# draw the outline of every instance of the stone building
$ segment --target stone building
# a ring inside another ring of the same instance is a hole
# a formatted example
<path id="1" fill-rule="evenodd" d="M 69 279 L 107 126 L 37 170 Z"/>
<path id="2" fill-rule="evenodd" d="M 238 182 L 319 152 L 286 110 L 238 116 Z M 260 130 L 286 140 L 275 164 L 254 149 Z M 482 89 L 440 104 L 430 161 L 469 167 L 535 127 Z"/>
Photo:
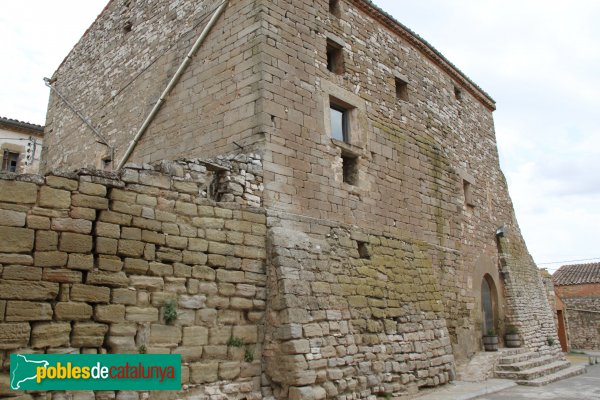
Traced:
<path id="1" fill-rule="evenodd" d="M 49 80 L 53 89 L 48 108 L 43 170 L 90 168 L 117 170 L 103 174 L 85 169 L 74 175 L 8 183 L 27 186 L 29 210 L 20 211 L 10 231 L 36 240 L 5 248 L 1 263 L 20 263 L 44 269 L 44 297 L 23 299 L 14 291 L 0 296 L 7 312 L 0 334 L 21 333 L 4 352 L 29 345 L 47 351 L 133 351 L 143 348 L 184 353 L 184 395 L 237 398 L 344 399 L 406 394 L 452 381 L 456 366 L 481 350 L 481 336 L 490 330 L 502 336 L 507 325 L 518 326 L 526 351 L 553 352 L 547 338 L 557 338 L 553 316 L 540 275 L 522 239 L 499 163 L 493 123 L 494 100 L 429 44 L 367 0 L 304 0 L 158 1 L 112 0 Z M 183 317 L 174 328 L 162 323 L 164 300 L 178 295 Z M 36 316 L 14 317 L 16 301 L 32 302 L 49 326 L 37 329 Z M 252 360 L 226 344 L 241 336 L 252 347 Z M 37 330 L 59 329 L 61 340 L 45 343 Z M 2 279 L 15 283 L 14 270 L 5 270 Z M 88 125 L 66 104 L 65 99 L 88 121 Z M 41 299 L 54 304 L 51 309 L 34 302 Z M 36 245 L 33 259 L 23 256 Z M 79 322 L 65 326 L 74 314 Z"/>
<path id="2" fill-rule="evenodd" d="M 0 117 L 0 171 L 5 172 L 28 173 L 37 173 L 39 170 L 40 159 L 42 148 L 44 127 L 39 125 L 29 123 L 7 118 Z"/>
<path id="3" fill-rule="evenodd" d="M 572 349 L 585 350 L 600 350 L 600 263 L 591 263 L 589 264 L 564 265 L 554 273 L 552 277 L 556 294 L 562 301 L 566 310 L 566 317 L 569 333 L 569 344 Z"/>

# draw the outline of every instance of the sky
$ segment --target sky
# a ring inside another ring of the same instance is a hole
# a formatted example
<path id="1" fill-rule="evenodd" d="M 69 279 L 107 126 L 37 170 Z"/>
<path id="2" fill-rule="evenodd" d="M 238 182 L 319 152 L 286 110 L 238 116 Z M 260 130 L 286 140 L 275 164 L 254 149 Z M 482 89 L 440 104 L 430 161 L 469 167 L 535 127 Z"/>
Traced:
<path id="1" fill-rule="evenodd" d="M 600 220 L 600 46 L 600 2 L 596 0 L 551 1 L 543 0 L 374 0 L 374 2 L 431 44 L 496 100 L 495 123 L 502 168 L 506 176 L 519 223 L 530 252 L 539 266 L 554 271 L 564 262 L 573 260 L 600 261 L 600 247 L 598 243 Z M 43 76 L 49 78 L 105 5 L 108 0 L 21 0 L 0 2 L 0 116 L 44 125 L 49 91 L 43 84 Z"/>

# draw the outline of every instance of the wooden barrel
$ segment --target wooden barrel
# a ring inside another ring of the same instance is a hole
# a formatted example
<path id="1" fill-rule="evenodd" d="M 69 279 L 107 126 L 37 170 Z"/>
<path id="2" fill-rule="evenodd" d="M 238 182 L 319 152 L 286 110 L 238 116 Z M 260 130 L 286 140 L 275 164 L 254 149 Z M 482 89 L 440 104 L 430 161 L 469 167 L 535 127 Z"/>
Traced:
<path id="1" fill-rule="evenodd" d="M 483 336 L 483 342 L 485 351 L 498 351 L 498 336 Z"/>
<path id="2" fill-rule="evenodd" d="M 519 334 L 506 334 L 505 337 L 505 343 L 507 347 L 512 348 L 517 348 L 521 346 L 521 342 Z"/>

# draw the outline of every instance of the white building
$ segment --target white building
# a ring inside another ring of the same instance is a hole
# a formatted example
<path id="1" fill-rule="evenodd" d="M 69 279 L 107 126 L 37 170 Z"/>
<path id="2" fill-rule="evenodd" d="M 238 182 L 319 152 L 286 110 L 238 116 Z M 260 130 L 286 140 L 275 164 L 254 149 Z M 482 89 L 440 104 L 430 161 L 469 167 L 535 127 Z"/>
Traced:
<path id="1" fill-rule="evenodd" d="M 38 173 L 41 155 L 44 127 L 39 125 L 23 122 L 17 120 L 0 117 L 0 172 Z"/>

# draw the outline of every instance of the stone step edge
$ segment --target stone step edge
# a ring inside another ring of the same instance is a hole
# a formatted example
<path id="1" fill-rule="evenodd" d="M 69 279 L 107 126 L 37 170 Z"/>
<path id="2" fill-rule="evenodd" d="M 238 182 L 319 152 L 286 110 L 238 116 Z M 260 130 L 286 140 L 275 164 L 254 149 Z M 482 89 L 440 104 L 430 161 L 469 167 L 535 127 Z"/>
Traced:
<path id="1" fill-rule="evenodd" d="M 520 385 L 527 386 L 543 386 L 559 380 L 565 379 L 586 373 L 587 369 L 585 365 L 576 365 L 559 371 L 552 374 L 548 375 L 532 380 L 517 380 L 516 383 Z"/>
<path id="2" fill-rule="evenodd" d="M 514 355 L 505 356 L 498 359 L 498 364 L 502 365 L 513 364 L 519 362 L 526 361 L 535 358 L 535 357 L 540 355 L 539 353 L 535 352 L 524 352 L 526 353 L 522 353 Z"/>
<path id="3" fill-rule="evenodd" d="M 543 351 L 530 351 L 522 353 L 515 355 L 503 356 L 498 359 L 498 364 L 501 365 L 513 364 L 526 361 L 548 356 L 552 356 L 558 358 L 563 358 L 563 353 L 560 351 L 551 351 L 545 350 Z"/>
<path id="4" fill-rule="evenodd" d="M 527 360 L 515 363 L 509 364 L 498 364 L 496 370 L 499 371 L 514 372 L 523 371 L 547 364 L 549 364 L 552 362 L 565 361 L 553 355 L 547 355 L 538 358 L 534 358 Z"/>
<path id="5" fill-rule="evenodd" d="M 566 361 L 557 361 L 552 363 L 537 367 L 528 370 L 522 371 L 496 371 L 495 373 L 498 378 L 508 379 L 523 380 L 533 380 L 537 379 L 541 377 L 550 375 L 558 371 L 566 369 L 570 367 L 570 362 Z"/>

